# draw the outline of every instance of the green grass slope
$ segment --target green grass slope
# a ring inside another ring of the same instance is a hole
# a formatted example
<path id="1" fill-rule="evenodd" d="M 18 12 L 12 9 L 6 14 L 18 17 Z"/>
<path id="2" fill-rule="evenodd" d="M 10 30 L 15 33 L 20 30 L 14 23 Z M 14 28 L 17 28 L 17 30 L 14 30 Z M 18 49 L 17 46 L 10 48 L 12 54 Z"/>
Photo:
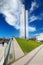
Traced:
<path id="1" fill-rule="evenodd" d="M 31 40 L 27 40 L 19 38 L 16 38 L 17 41 L 20 46 L 24 52 L 25 53 L 27 53 L 31 51 L 43 43 L 40 42 L 38 42 Z"/>

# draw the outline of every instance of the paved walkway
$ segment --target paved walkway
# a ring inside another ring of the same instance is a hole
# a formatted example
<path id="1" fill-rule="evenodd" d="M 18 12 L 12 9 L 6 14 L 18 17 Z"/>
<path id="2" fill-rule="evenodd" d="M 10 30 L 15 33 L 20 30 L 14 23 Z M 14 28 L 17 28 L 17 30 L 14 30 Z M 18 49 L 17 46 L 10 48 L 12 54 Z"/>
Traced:
<path id="1" fill-rule="evenodd" d="M 14 52 L 15 60 L 15 61 L 19 59 L 24 56 L 24 53 L 21 48 L 17 42 L 15 38 L 14 37 L 12 41 L 11 39 L 11 48 L 10 49 Z M 3 65 L 4 60 L 4 56 L 5 52 L 6 44 L 4 46 L 0 45 L 0 65 Z M 14 50 L 13 48 L 14 46 Z M 10 50 L 9 52 L 11 52 Z M 9 42 L 10 42 L 10 41 L 9 40 Z M 7 51 L 7 50 L 6 49 L 6 51 Z"/>
<path id="2" fill-rule="evenodd" d="M 0 45 L 0 62 L 1 60 L 4 55 L 4 53 L 5 47 L 1 47 Z"/>
<path id="3" fill-rule="evenodd" d="M 31 62 L 26 65 L 43 65 L 43 46 L 40 50 L 31 61 Z"/>
<path id="4" fill-rule="evenodd" d="M 2 44 L 0 44 L 0 65 L 3 65 L 4 61 L 4 55 L 6 46 L 4 45 L 3 47 Z"/>
<path id="5" fill-rule="evenodd" d="M 38 47 L 31 52 L 29 53 L 25 56 L 12 64 L 10 65 L 43 65 L 43 45 L 42 45 Z"/>
<path id="6" fill-rule="evenodd" d="M 15 38 L 13 38 L 12 43 L 14 44 L 14 48 L 15 58 L 16 61 L 13 63 L 9 65 L 43 65 L 43 44 L 38 47 L 26 55 L 24 57 L 24 54 L 17 42 Z M 3 51 L 0 47 L 0 52 L 1 56 L 0 54 L 0 59 L 3 57 L 2 61 L 1 62 L 0 61 L 1 65 L 3 65 L 4 60 L 4 56 L 3 56 L 6 45 L 4 48 L 3 46 Z M 18 59 L 18 60 L 17 61 L 17 59 Z"/>
<path id="7" fill-rule="evenodd" d="M 16 60 L 24 56 L 24 53 L 18 43 L 14 37 L 12 42 L 14 46 L 14 47 L 15 59 Z"/>

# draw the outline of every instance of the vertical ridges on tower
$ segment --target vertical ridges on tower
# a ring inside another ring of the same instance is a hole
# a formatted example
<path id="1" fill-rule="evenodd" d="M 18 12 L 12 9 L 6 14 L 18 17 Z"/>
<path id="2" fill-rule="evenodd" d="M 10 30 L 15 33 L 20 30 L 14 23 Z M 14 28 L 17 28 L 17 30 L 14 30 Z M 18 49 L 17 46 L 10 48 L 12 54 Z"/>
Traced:
<path id="1" fill-rule="evenodd" d="M 25 9 L 25 5 L 23 3 L 21 9 L 21 10 L 20 23 L 20 37 L 23 38 L 28 39 L 28 10 Z"/>
<path id="2" fill-rule="evenodd" d="M 28 10 L 26 10 L 26 38 L 27 40 L 29 35 L 28 34 L 29 31 L 27 30 L 29 29 L 28 24 Z"/>

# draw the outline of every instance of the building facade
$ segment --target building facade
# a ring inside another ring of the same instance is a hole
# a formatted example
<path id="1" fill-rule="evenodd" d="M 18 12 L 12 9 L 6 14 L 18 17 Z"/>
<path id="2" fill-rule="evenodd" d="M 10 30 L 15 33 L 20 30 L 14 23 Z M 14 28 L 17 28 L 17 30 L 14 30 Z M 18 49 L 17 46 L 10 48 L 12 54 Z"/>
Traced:
<path id="1" fill-rule="evenodd" d="M 20 20 L 20 38 L 24 38 L 28 39 L 28 10 L 25 10 L 25 7 L 23 3 L 22 5 L 21 13 Z"/>
<path id="2" fill-rule="evenodd" d="M 41 35 L 36 36 L 36 40 L 40 42 L 41 41 L 43 41 L 43 33 L 39 34 Z"/>

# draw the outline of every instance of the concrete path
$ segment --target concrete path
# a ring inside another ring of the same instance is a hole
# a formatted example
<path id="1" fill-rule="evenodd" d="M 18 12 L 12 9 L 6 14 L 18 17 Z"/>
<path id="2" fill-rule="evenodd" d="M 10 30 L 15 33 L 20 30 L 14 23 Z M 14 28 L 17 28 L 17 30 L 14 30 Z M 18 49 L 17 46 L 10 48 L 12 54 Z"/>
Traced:
<path id="1" fill-rule="evenodd" d="M 23 57 L 24 55 L 24 53 L 21 48 L 17 42 L 15 38 L 11 39 L 10 40 L 8 46 L 7 44 L 7 49 L 6 46 L 6 42 L 3 48 L 1 45 L 0 52 L 0 64 L 2 65 L 4 61 L 5 64 L 4 60 L 6 57 L 6 62 L 9 62 L 10 58 L 10 56 L 7 52 L 8 52 L 8 50 L 11 55 L 13 52 L 14 60 L 15 61 Z M 4 53 L 5 55 L 8 54 L 8 56 L 9 60 L 8 61 L 6 55 L 4 59 Z M 10 62 L 14 61 L 13 60 L 13 57 L 12 60 Z M 5 51 L 5 47 L 6 49 L 6 53 Z M 10 46 L 9 47 L 9 45 L 10 45 Z M 10 50 L 9 51 L 9 49 L 10 49 Z"/>
<path id="2" fill-rule="evenodd" d="M 0 45 L 1 49 L 0 47 L 0 62 L 1 60 L 4 55 L 5 47 L 1 47 Z"/>
<path id="3" fill-rule="evenodd" d="M 4 56 L 6 45 L 2 46 L 2 44 L 0 44 L 0 65 L 3 65 L 4 61 Z"/>
<path id="4" fill-rule="evenodd" d="M 14 46 L 14 47 L 15 59 L 16 60 L 24 56 L 24 53 L 18 43 L 14 37 L 12 42 Z"/>
<path id="5" fill-rule="evenodd" d="M 43 65 L 43 46 L 40 50 L 31 61 L 31 62 L 26 65 Z"/>
<path id="6" fill-rule="evenodd" d="M 22 58 L 10 65 L 43 65 L 43 45 L 42 45 L 38 47 L 32 51 Z"/>
<path id="7" fill-rule="evenodd" d="M 4 56 L 3 56 L 0 62 L 0 65 L 3 65 L 4 61 Z"/>

